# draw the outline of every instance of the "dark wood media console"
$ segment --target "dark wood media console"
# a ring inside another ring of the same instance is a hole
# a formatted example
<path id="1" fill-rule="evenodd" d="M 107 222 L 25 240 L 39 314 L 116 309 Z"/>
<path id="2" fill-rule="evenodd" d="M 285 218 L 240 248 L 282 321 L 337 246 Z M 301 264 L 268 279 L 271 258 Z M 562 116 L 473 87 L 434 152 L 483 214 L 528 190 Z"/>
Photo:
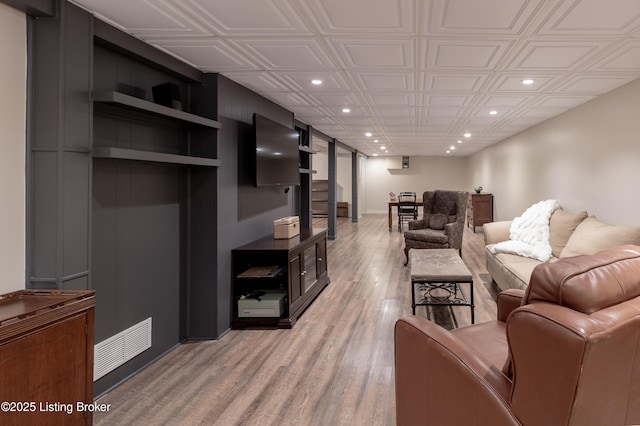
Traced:
<path id="1" fill-rule="evenodd" d="M 232 268 L 233 316 L 232 327 L 236 329 L 266 327 L 291 328 L 304 311 L 330 282 L 327 265 L 326 229 L 313 230 L 302 228 L 299 236 L 288 239 L 275 239 L 271 236 L 252 242 L 232 250 Z M 255 291 L 280 292 L 285 293 L 284 309 L 279 317 L 239 317 L 238 301 L 241 297 Z"/>

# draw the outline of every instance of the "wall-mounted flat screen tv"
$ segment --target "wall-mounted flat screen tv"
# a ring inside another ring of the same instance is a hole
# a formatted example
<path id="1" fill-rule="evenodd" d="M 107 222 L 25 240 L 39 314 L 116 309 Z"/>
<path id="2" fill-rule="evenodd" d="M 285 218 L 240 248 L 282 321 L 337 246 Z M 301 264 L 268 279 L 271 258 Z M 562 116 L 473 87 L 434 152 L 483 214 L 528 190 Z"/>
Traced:
<path id="1" fill-rule="evenodd" d="M 291 186 L 300 184 L 299 165 L 299 150 L 298 146 L 299 132 L 259 115 L 254 113 L 253 121 L 256 149 L 256 186 Z"/>

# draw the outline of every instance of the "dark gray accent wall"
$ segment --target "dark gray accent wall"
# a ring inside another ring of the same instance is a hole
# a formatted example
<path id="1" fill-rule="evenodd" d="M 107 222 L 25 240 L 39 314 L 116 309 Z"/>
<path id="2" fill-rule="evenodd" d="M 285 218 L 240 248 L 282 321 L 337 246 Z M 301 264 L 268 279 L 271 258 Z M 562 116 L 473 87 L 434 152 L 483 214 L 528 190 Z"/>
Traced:
<path id="1" fill-rule="evenodd" d="M 146 365 L 180 342 L 181 297 L 186 284 L 187 192 L 187 168 L 182 166 L 118 160 L 96 159 L 93 166 L 92 288 L 96 291 L 95 342 L 100 342 L 152 316 L 152 347 L 94 383 L 95 394 L 100 394 Z"/>
<path id="2" fill-rule="evenodd" d="M 204 80 L 202 73 L 135 39 L 99 23 L 99 37 L 94 37 L 95 19 L 90 14 L 67 2 L 60 0 L 56 16 L 30 20 L 30 45 L 28 195 L 27 288 L 96 289 L 95 341 L 100 342 L 149 317 L 153 318 L 152 347 L 96 382 L 94 392 L 100 394 L 136 372 L 185 339 L 195 337 L 218 338 L 217 306 L 217 168 L 91 157 L 93 147 L 113 147 L 180 155 L 217 158 L 216 129 L 160 115 L 103 102 L 92 102 L 92 92 L 113 91 L 152 102 L 152 86 L 169 81 L 179 85 L 184 110 L 215 121 L 217 117 L 217 75 Z M 124 54 L 130 47 L 134 54 Z"/>
<path id="3" fill-rule="evenodd" d="M 189 175 L 190 200 L 189 209 L 189 263 L 188 272 L 189 276 L 186 305 L 186 328 L 184 337 L 194 339 L 211 339 L 220 337 L 218 314 L 219 306 L 218 288 L 220 284 L 217 279 L 218 265 L 218 228 L 217 224 L 218 210 L 226 207 L 218 205 L 218 168 L 191 167 Z M 218 119 L 218 74 L 203 74 L 203 86 L 191 85 L 191 106 L 203 117 Z M 210 158 L 220 158 L 218 152 L 218 130 L 193 128 L 190 134 L 190 154 Z"/>
<path id="4" fill-rule="evenodd" d="M 152 347 L 95 382 L 95 394 L 102 393 L 153 361 L 185 339 L 218 337 L 216 312 L 217 194 L 217 168 L 108 158 L 94 158 L 92 249 L 93 260 L 92 283 L 96 293 L 96 343 L 104 340 L 152 316 Z M 147 45 L 150 55 L 145 55 L 145 47 L 132 37 L 103 29 L 96 41 L 94 56 L 94 92 L 112 91 L 153 102 L 152 86 L 168 82 L 178 85 L 183 110 L 210 119 L 217 119 L 217 75 L 199 75 L 200 82 L 179 78 L 182 74 L 166 71 L 172 60 L 156 65 L 148 58 L 158 58 L 157 52 Z M 94 102 L 94 146 L 113 147 L 146 152 L 217 158 L 217 129 L 177 119 L 172 114 L 160 115 L 109 102 Z M 125 54 L 131 46 L 136 54 Z M 119 48 L 112 49 L 115 39 Z"/>
<path id="5" fill-rule="evenodd" d="M 27 288 L 89 289 L 90 253 L 90 195 L 92 120 L 90 93 L 92 77 L 92 17 L 82 9 L 62 1 L 56 18 L 42 17 L 34 27 L 32 48 L 37 59 L 31 66 L 33 100 L 30 115 L 30 151 L 28 185 L 28 234 L 32 240 L 27 242 Z"/>
<path id="6" fill-rule="evenodd" d="M 202 72 L 196 69 L 176 58 L 162 51 L 152 47 L 148 44 L 127 34 L 116 28 L 100 20 L 96 20 L 94 32 L 96 40 L 110 49 L 120 54 L 131 58 L 136 62 L 148 65 L 154 68 L 162 70 L 163 73 L 191 83 L 198 83 L 202 82 Z"/>
<path id="7" fill-rule="evenodd" d="M 256 187 L 249 183 L 252 170 L 244 166 L 241 155 L 250 142 L 253 113 L 257 113 L 289 127 L 293 129 L 293 114 L 276 104 L 225 77 L 220 76 L 218 90 L 218 117 L 223 126 L 218 132 L 218 157 L 224 165 L 218 169 L 218 290 L 218 313 L 219 335 L 230 328 L 232 312 L 231 281 L 231 249 L 273 233 L 273 220 L 294 214 L 293 207 L 293 196 L 298 191 L 289 191 L 287 195 L 282 188 Z"/>
<path id="8" fill-rule="evenodd" d="M 97 158 L 93 160 L 92 211 L 92 289 L 96 290 L 95 342 L 100 342 L 152 316 L 152 346 L 130 361 L 96 381 L 94 385 L 96 394 L 100 394 L 151 362 L 179 343 L 186 332 L 186 314 L 184 310 L 187 288 L 189 221 L 189 167 L 180 165 Z M 189 147 L 189 126 L 178 121 L 108 104 L 94 103 L 94 146 L 123 148 L 143 151 L 187 155 Z M 114 91 L 152 101 L 151 87 L 169 81 L 179 85 L 183 105 L 188 105 L 188 88 L 187 84 L 129 56 L 97 43 L 94 52 L 94 91 Z"/>
<path id="9" fill-rule="evenodd" d="M 273 220 L 299 212 L 301 191 L 253 186 L 253 169 L 245 163 L 252 141 L 252 114 L 257 113 L 294 129 L 294 114 L 235 82 L 215 74 L 204 74 L 97 20 L 83 10 L 63 0 L 56 3 L 56 16 L 31 20 L 29 106 L 27 205 L 27 288 L 96 289 L 95 339 L 97 343 L 151 316 L 153 320 L 153 347 L 97 381 L 94 390 L 99 396 L 185 339 L 219 338 L 230 328 L 233 299 L 231 295 L 231 249 L 273 233 Z M 169 81 L 179 85 L 184 111 L 221 122 L 222 129 L 183 122 L 175 117 L 155 114 L 106 101 L 92 101 L 92 92 L 112 91 L 152 101 L 151 86 Z M 92 158 L 92 148 L 119 148 L 218 159 L 220 167 L 155 163 L 117 158 Z"/>
<path id="10" fill-rule="evenodd" d="M 51 17 L 55 15 L 56 11 L 56 0 L 2 0 L 1 2 L 35 17 Z"/>

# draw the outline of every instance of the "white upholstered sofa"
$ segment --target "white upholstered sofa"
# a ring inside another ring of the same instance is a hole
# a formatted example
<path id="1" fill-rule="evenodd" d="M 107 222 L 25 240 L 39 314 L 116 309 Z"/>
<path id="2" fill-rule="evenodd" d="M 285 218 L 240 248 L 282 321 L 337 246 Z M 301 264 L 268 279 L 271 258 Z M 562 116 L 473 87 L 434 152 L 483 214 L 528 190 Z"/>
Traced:
<path id="1" fill-rule="evenodd" d="M 571 213 L 566 212 L 562 209 L 557 209 L 552 214 L 549 223 L 549 240 L 552 250 L 552 255 L 549 262 L 554 262 L 561 258 L 585 254 L 594 254 L 600 251 L 627 244 L 640 245 L 640 226 L 622 226 L 606 224 L 593 216 L 588 216 L 587 212 Z M 541 261 L 535 259 L 507 253 L 492 253 L 490 249 L 496 243 L 509 240 L 510 234 L 511 221 L 499 221 L 483 225 L 485 243 L 486 267 L 494 282 L 504 291 L 511 288 L 526 289 L 533 270 Z"/>

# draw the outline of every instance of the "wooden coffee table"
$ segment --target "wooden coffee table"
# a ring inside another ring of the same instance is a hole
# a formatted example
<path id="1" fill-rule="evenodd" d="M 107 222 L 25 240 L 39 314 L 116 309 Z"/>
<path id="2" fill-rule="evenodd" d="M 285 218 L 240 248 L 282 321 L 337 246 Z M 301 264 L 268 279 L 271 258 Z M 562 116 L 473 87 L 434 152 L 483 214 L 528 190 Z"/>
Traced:
<path id="1" fill-rule="evenodd" d="M 417 305 L 442 305 L 467 306 L 471 308 L 471 323 L 474 324 L 473 278 L 471 273 L 462 260 L 457 249 L 412 249 L 409 253 L 410 257 L 412 304 L 413 315 Z M 462 284 L 469 284 L 469 299 L 462 291 Z M 420 298 L 416 302 L 416 294 Z"/>

